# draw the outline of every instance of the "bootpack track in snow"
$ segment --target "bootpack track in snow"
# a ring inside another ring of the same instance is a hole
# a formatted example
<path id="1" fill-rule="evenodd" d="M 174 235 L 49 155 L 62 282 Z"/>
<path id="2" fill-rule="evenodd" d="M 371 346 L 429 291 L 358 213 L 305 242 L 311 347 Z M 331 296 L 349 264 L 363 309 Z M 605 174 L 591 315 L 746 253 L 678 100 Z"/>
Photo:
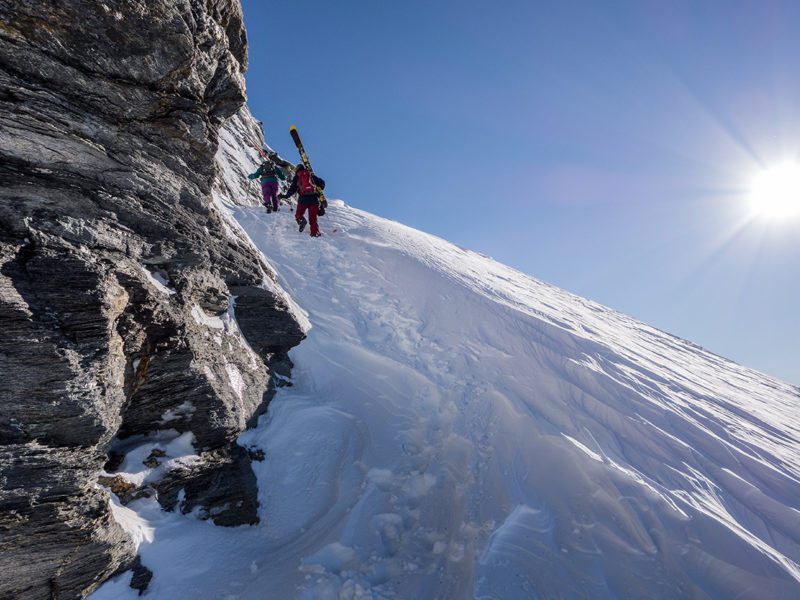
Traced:
<path id="1" fill-rule="evenodd" d="M 798 390 L 708 353 L 698 347 L 434 237 L 332 201 L 322 227 L 339 232 L 316 240 L 298 232 L 290 210 L 268 215 L 261 208 L 227 207 L 279 274 L 279 283 L 306 311 L 312 326 L 307 339 L 293 351 L 293 386 L 281 388 L 257 427 L 240 436 L 240 445 L 262 447 L 267 459 L 254 465 L 259 483 L 261 525 L 231 529 L 216 527 L 193 516 L 164 513 L 152 499 L 114 507 L 118 518 L 139 538 L 141 561 L 155 573 L 147 594 L 161 598 L 553 598 L 800 597 L 800 431 L 794 417 Z M 127 574 L 106 584 L 93 599 L 135 597 Z"/>

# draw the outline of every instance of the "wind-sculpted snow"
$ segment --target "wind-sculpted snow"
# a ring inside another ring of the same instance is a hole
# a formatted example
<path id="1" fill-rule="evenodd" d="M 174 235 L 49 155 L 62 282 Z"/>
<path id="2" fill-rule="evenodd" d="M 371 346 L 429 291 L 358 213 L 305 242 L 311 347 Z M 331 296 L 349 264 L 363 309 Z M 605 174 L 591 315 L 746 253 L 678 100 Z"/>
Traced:
<path id="1" fill-rule="evenodd" d="M 189 518 L 164 514 L 154 504 L 130 504 L 156 533 L 139 547 L 143 564 L 153 570 L 152 592 L 158 597 L 235 598 L 337 598 L 800 598 L 800 435 L 798 390 L 711 354 L 698 347 L 434 237 L 332 201 L 320 240 L 297 232 L 290 214 L 265 215 L 262 208 L 236 207 L 233 214 L 279 273 L 279 283 L 308 313 L 312 328 L 306 341 L 292 351 L 293 387 L 282 387 L 257 428 L 244 434 L 239 444 L 264 449 L 266 460 L 253 465 L 259 482 L 261 525 L 226 531 Z M 110 597 L 124 586 L 123 580 L 109 583 L 96 597 Z M 171 559 L 190 546 L 191 558 Z"/>

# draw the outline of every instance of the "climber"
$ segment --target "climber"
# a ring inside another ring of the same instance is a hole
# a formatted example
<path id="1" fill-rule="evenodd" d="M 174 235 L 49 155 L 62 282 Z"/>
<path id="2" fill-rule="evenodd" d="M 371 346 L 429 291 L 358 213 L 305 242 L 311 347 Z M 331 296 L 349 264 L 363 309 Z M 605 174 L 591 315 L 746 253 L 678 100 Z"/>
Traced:
<path id="1" fill-rule="evenodd" d="M 325 189 L 325 181 L 307 169 L 302 163 L 297 165 L 296 172 L 289 188 L 285 193 L 279 194 L 279 198 L 287 198 L 295 193 L 299 195 L 295 217 L 301 233 L 306 225 L 310 221 L 310 235 L 315 238 L 322 235 L 319 229 L 317 219 L 320 203 L 319 190 Z M 309 219 L 307 222 L 304 215 L 308 209 Z"/>
<path id="2" fill-rule="evenodd" d="M 263 198 L 263 202 L 268 213 L 279 211 L 279 198 L 278 194 L 279 180 L 286 180 L 285 172 L 272 160 L 266 158 L 255 173 L 248 175 L 249 179 L 253 180 L 260 177 Z"/>

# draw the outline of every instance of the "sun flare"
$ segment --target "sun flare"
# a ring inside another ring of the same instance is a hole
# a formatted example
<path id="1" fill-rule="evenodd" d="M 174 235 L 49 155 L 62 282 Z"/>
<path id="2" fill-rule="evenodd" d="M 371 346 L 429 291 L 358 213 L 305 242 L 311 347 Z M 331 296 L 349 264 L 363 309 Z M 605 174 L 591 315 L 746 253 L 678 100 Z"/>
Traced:
<path id="1" fill-rule="evenodd" d="M 786 163 L 763 171 L 755 177 L 751 189 L 750 198 L 751 206 L 756 213 L 763 216 L 773 218 L 785 218 L 800 215 L 800 163 Z"/>

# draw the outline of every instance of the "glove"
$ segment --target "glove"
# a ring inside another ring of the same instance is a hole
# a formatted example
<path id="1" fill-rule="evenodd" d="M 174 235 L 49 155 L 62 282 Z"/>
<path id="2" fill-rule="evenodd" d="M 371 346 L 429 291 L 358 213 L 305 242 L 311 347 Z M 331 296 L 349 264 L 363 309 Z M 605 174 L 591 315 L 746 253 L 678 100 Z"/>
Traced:
<path id="1" fill-rule="evenodd" d="M 286 199 L 287 197 L 284 193 L 280 193 L 276 195 L 279 200 Z"/>

